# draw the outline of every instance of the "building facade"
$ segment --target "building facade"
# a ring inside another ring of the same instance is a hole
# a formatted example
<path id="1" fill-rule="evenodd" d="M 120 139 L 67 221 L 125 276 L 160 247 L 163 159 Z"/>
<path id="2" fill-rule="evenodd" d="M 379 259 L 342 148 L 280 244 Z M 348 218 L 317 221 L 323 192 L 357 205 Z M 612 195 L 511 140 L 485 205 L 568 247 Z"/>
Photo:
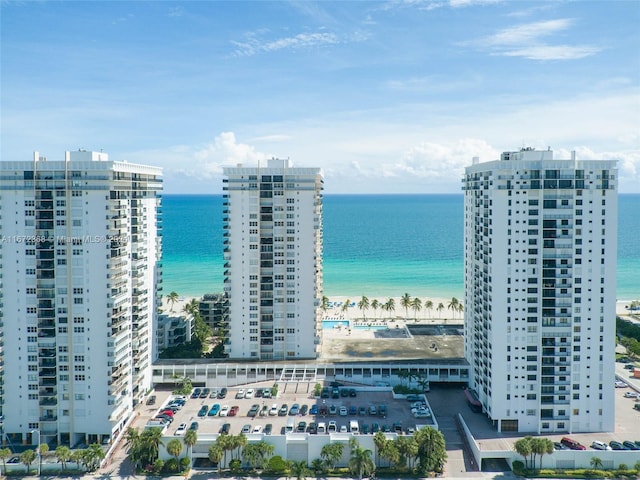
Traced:
<path id="1" fill-rule="evenodd" d="M 0 213 L 2 220 L 0 251 L 1 350 L 0 375 L 0 415 L 4 416 L 4 439 L 11 444 L 42 443 L 74 445 L 106 442 L 121 430 L 133 412 L 133 407 L 151 388 L 153 330 L 159 304 L 158 287 L 161 281 L 160 261 L 161 257 L 160 216 L 161 168 L 111 161 L 103 152 L 66 152 L 64 161 L 48 161 L 36 152 L 32 161 L 0 161 Z"/>
<path id="2" fill-rule="evenodd" d="M 225 350 L 230 358 L 262 360 L 275 359 L 316 358 L 320 342 L 322 283 L 322 198 L 323 178 L 321 170 L 316 168 L 293 168 L 288 159 L 270 159 L 266 167 L 229 167 L 224 169 L 224 228 L 225 292 L 229 297 L 229 336 Z"/>
<path id="3" fill-rule="evenodd" d="M 615 161 L 578 159 L 558 160 L 553 158 L 553 152 L 524 149 L 517 152 L 504 152 L 499 160 L 479 164 L 477 159 L 466 169 L 463 181 L 465 217 L 465 355 L 471 366 L 470 383 L 487 414 L 500 431 L 545 432 L 609 431 L 614 428 L 614 368 L 617 234 L 617 182 Z"/>
<path id="4" fill-rule="evenodd" d="M 214 331 L 221 329 L 226 330 L 228 326 L 229 310 L 229 304 L 227 295 L 218 293 L 218 294 L 212 293 L 214 294 L 206 294 L 198 301 L 198 310 L 200 315 L 206 324 Z"/>

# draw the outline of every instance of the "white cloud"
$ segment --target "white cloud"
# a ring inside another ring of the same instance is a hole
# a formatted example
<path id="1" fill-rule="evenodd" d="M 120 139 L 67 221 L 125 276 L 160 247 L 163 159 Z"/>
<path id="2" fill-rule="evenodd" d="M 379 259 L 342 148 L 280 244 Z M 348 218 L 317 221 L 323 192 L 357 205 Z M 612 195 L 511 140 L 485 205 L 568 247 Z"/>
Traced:
<path id="1" fill-rule="evenodd" d="M 338 36 L 332 33 L 301 33 L 291 37 L 285 37 L 274 40 L 260 40 L 256 31 L 246 35 L 245 41 L 231 41 L 237 47 L 233 55 L 240 56 L 252 56 L 261 53 L 266 53 L 286 49 L 301 49 L 320 46 L 331 45 L 340 43 Z"/>
<path id="2" fill-rule="evenodd" d="M 571 60 L 583 58 L 599 53 L 603 48 L 592 45 L 554 45 L 541 40 L 568 30 L 575 23 L 573 19 L 559 19 L 542 21 L 519 25 L 506 28 L 494 34 L 480 39 L 474 42 L 465 42 L 464 45 L 469 45 L 489 50 L 492 55 L 519 57 L 535 60 Z"/>

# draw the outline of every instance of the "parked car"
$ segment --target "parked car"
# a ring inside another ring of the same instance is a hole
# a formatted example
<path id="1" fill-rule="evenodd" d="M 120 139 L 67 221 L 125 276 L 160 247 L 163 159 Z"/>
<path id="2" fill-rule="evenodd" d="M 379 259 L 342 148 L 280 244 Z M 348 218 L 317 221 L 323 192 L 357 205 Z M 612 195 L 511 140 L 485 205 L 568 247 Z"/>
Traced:
<path id="1" fill-rule="evenodd" d="M 204 388 L 200 394 L 200 398 L 208 398 L 210 391 L 210 389 L 208 388 Z"/>
<path id="2" fill-rule="evenodd" d="M 372 425 L 371 432 L 375 434 L 376 433 L 379 431 L 380 431 L 380 427 L 378 423 L 377 422 L 373 422 Z"/>
<path id="3" fill-rule="evenodd" d="M 228 416 L 230 410 L 230 406 L 229 405 L 225 405 L 221 407 L 219 414 L 219 416 L 223 417 Z"/>
<path id="4" fill-rule="evenodd" d="M 189 427 L 189 431 L 190 430 L 198 431 L 199 427 L 199 423 L 197 421 L 192 421 Z"/>
<path id="5" fill-rule="evenodd" d="M 349 415 L 353 415 L 351 416 L 357 415 L 357 407 L 355 405 L 351 405 L 349 408 Z"/>
<path id="6" fill-rule="evenodd" d="M 333 421 L 329 421 L 327 429 L 328 432 L 336 432 L 337 430 L 337 426 L 336 422 L 332 420 Z"/>
<path id="7" fill-rule="evenodd" d="M 241 399 L 245 398 L 245 393 L 244 389 L 239 389 L 236 394 L 235 397 L 237 399 Z"/>
<path id="8" fill-rule="evenodd" d="M 201 389 L 199 388 L 195 388 L 192 393 L 191 396 L 191 398 L 199 398 L 201 391 Z"/>
<path id="9" fill-rule="evenodd" d="M 272 392 L 271 388 L 264 388 L 262 392 L 263 399 L 264 398 L 272 398 Z"/>
<path id="10" fill-rule="evenodd" d="M 239 406 L 235 405 L 230 408 L 228 416 L 236 416 L 239 410 Z"/>
<path id="11" fill-rule="evenodd" d="M 300 407 L 298 403 L 294 403 L 291 407 L 288 413 L 291 417 L 292 416 L 298 415 Z"/>
<path id="12" fill-rule="evenodd" d="M 367 408 L 364 406 L 360 406 L 358 410 L 358 414 L 362 416 L 365 416 L 367 413 Z"/>
<path id="13" fill-rule="evenodd" d="M 361 430 L 362 434 L 366 434 L 365 435 L 369 433 L 369 426 L 367 424 L 363 424 L 361 428 Z"/>
<path id="14" fill-rule="evenodd" d="M 625 388 L 629 386 L 625 383 L 625 382 L 617 380 L 615 382 L 615 388 Z"/>
<path id="15" fill-rule="evenodd" d="M 340 396 L 343 397 L 348 397 L 349 395 L 349 389 L 345 388 L 344 388 L 340 390 Z"/>
<path id="16" fill-rule="evenodd" d="M 206 416 L 209 409 L 207 405 L 202 405 L 199 411 L 198 410 L 198 415 L 199 417 L 203 417 Z"/>
<path id="17" fill-rule="evenodd" d="M 271 423 L 269 423 L 265 425 L 264 432 L 265 435 L 271 435 L 273 426 Z"/>
<path id="18" fill-rule="evenodd" d="M 349 389 L 349 396 L 352 397 L 356 397 L 357 395 L 357 393 L 355 389 L 354 388 L 350 388 L 352 389 Z"/>
<path id="19" fill-rule="evenodd" d="M 298 421 L 297 429 L 296 427 L 297 432 L 304 433 L 307 427 L 307 422 L 305 421 L 300 421 L 299 423 Z"/>
<path id="20" fill-rule="evenodd" d="M 226 398 L 228 391 L 228 389 L 224 387 L 223 387 L 218 394 L 218 399 L 222 399 Z"/>
<path id="21" fill-rule="evenodd" d="M 152 395 L 147 399 L 146 404 L 149 405 L 155 405 L 156 401 L 156 395 Z"/>
<path id="22" fill-rule="evenodd" d="M 231 426 L 229 423 L 224 423 L 221 427 L 219 431 L 220 434 L 229 434 Z"/>
<path id="23" fill-rule="evenodd" d="M 242 428 L 241 433 L 246 434 L 250 433 L 252 428 L 250 424 L 245 424 Z"/>
<path id="24" fill-rule="evenodd" d="M 220 411 L 220 405 L 216 403 L 215 405 L 214 403 L 208 413 L 208 416 L 217 416 Z"/>
<path id="25" fill-rule="evenodd" d="M 307 427 L 307 432 L 311 434 L 316 434 L 317 432 L 317 423 L 315 422 L 310 422 Z"/>
<path id="26" fill-rule="evenodd" d="M 252 431 L 252 433 L 257 434 L 261 433 L 263 429 L 264 428 L 260 425 L 255 425 Z"/>
<path id="27" fill-rule="evenodd" d="M 567 437 L 564 437 L 561 439 L 561 443 L 566 446 L 570 449 L 575 450 L 586 450 L 586 447 L 578 442 L 574 440 Z"/>
<path id="28" fill-rule="evenodd" d="M 254 389 L 248 389 L 245 394 L 243 398 L 250 399 L 254 397 Z"/>
<path id="29" fill-rule="evenodd" d="M 604 442 L 595 440 L 597 441 L 593 441 L 591 445 L 591 448 L 598 450 L 611 450 L 612 448 Z"/>
<path id="30" fill-rule="evenodd" d="M 288 406 L 285 402 L 280 408 L 279 412 L 278 413 L 279 416 L 286 416 L 288 412 L 289 411 Z"/>
<path id="31" fill-rule="evenodd" d="M 270 409 L 268 414 L 270 415 L 268 416 L 274 416 L 278 415 L 278 406 L 275 402 Z"/>
<path id="32" fill-rule="evenodd" d="M 337 406 L 332 404 L 332 405 L 329 406 L 329 415 L 337 415 L 338 409 L 338 407 Z"/>
<path id="33" fill-rule="evenodd" d="M 181 436 L 185 434 L 187 429 L 187 424 L 185 423 L 181 423 L 176 430 L 175 433 L 176 436 Z"/>
<path id="34" fill-rule="evenodd" d="M 218 398 L 219 392 L 217 388 L 213 388 L 215 389 L 212 389 L 210 394 L 209 397 L 209 398 L 213 399 Z"/>
<path id="35" fill-rule="evenodd" d="M 262 416 L 266 416 L 269 410 L 269 408 L 265 403 L 260 410 L 259 415 Z"/>
<path id="36" fill-rule="evenodd" d="M 628 391 L 624 393 L 624 397 L 627 398 L 636 398 L 640 397 L 640 394 L 634 391 Z"/>
<path id="37" fill-rule="evenodd" d="M 341 416 L 346 416 L 348 415 L 348 411 L 346 407 L 345 406 L 341 406 L 339 410 L 340 417 Z"/>
<path id="38" fill-rule="evenodd" d="M 341 425 L 339 431 L 341 433 L 347 433 L 348 431 L 347 425 Z"/>
<path id="39" fill-rule="evenodd" d="M 308 410 L 308 406 L 306 405 L 302 405 L 300 409 L 300 415 L 304 416 L 307 415 Z"/>
<path id="40" fill-rule="evenodd" d="M 253 417 L 257 416 L 260 406 L 257 404 L 253 404 L 247 414 L 248 417 Z"/>
<path id="41" fill-rule="evenodd" d="M 627 450 L 627 448 L 621 443 L 617 441 L 610 441 L 609 444 L 612 450 Z"/>
<path id="42" fill-rule="evenodd" d="M 317 415 L 318 413 L 318 406 L 317 404 L 313 404 L 310 409 L 309 412 L 309 414 L 313 415 Z"/>
<path id="43" fill-rule="evenodd" d="M 326 399 L 326 398 L 330 398 L 330 390 L 328 387 L 324 387 L 321 392 L 321 398 Z"/>
<path id="44" fill-rule="evenodd" d="M 628 440 L 623 442 L 622 442 L 624 447 L 629 450 L 640 450 L 640 447 L 633 442 Z"/>
<path id="45" fill-rule="evenodd" d="M 371 405 L 370 407 L 369 405 L 369 415 L 374 416 L 378 415 L 377 414 L 377 407 L 375 405 Z"/>
<path id="46" fill-rule="evenodd" d="M 420 396 L 417 394 L 407 394 L 405 398 L 408 401 L 413 402 L 420 401 Z"/>

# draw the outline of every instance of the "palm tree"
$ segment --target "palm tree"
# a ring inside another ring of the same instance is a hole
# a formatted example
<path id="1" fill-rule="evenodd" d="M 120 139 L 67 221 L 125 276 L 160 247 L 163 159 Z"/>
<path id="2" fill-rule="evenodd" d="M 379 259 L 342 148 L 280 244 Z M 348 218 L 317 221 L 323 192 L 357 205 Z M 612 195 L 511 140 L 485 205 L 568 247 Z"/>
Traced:
<path id="1" fill-rule="evenodd" d="M 590 464 L 593 469 L 602 469 L 603 465 L 603 464 L 602 460 L 598 457 L 592 457 L 590 461 Z"/>
<path id="2" fill-rule="evenodd" d="M 407 319 L 408 315 L 408 310 L 411 305 L 411 299 L 410 294 L 406 293 L 401 297 L 400 302 L 401 306 L 406 309 L 405 310 L 405 320 Z"/>
<path id="3" fill-rule="evenodd" d="M 351 457 L 348 464 L 350 472 L 360 480 L 365 476 L 371 475 L 375 470 L 375 465 L 371 457 L 372 453 L 370 449 L 365 449 L 357 444 L 351 451 Z"/>
<path id="4" fill-rule="evenodd" d="M 422 306 L 422 304 L 421 300 L 417 297 L 416 297 L 412 300 L 411 305 L 411 307 L 414 311 L 414 321 L 417 322 L 417 313 L 421 310 Z"/>
<path id="5" fill-rule="evenodd" d="M 428 311 L 429 313 L 429 318 L 431 318 L 431 312 L 434 306 L 433 302 L 431 300 L 427 299 L 424 303 L 424 309 Z"/>
<path id="6" fill-rule="evenodd" d="M 395 301 L 393 298 L 389 298 L 387 302 L 384 304 L 383 308 L 388 314 L 391 319 L 391 312 L 395 312 Z"/>
<path id="7" fill-rule="evenodd" d="M 194 298 L 193 298 L 183 306 L 183 311 L 186 313 L 194 316 L 199 315 L 199 302 Z"/>
<path id="8" fill-rule="evenodd" d="M 3 448 L 1 449 L 0 450 L 0 460 L 2 460 L 4 473 L 6 476 L 6 459 L 8 459 L 12 454 L 11 450 L 8 448 Z"/>
<path id="9" fill-rule="evenodd" d="M 195 430 L 189 429 L 185 434 L 184 438 L 184 442 L 188 449 L 190 459 L 191 458 L 192 460 L 193 451 L 193 447 L 197 442 L 198 438 L 197 437 L 197 433 Z"/>
<path id="10" fill-rule="evenodd" d="M 27 473 L 29 473 L 30 468 L 31 464 L 35 461 L 37 456 L 35 451 L 30 449 L 25 451 L 21 454 L 19 458 L 21 463 L 25 465 L 27 468 Z"/>
<path id="11" fill-rule="evenodd" d="M 326 462 L 330 469 L 333 469 L 337 463 L 342 457 L 344 448 L 344 444 L 340 443 L 330 443 L 326 444 L 322 447 L 320 455 Z"/>
<path id="12" fill-rule="evenodd" d="M 241 433 L 236 436 L 232 436 L 233 440 L 233 446 L 236 451 L 235 457 L 236 459 L 240 457 L 241 449 L 245 447 L 248 443 L 248 440 L 245 434 Z"/>
<path id="13" fill-rule="evenodd" d="M 533 453 L 531 442 L 531 437 L 527 436 L 518 440 L 514 444 L 514 448 L 516 452 L 524 458 L 525 462 L 525 468 L 529 468 L 528 465 L 529 456 Z"/>
<path id="14" fill-rule="evenodd" d="M 85 451 L 84 457 L 86 461 L 87 466 L 90 471 L 97 469 L 101 462 L 105 457 L 105 453 L 99 444 L 95 443 L 90 445 Z"/>
<path id="15" fill-rule="evenodd" d="M 221 472 L 221 461 L 225 455 L 225 451 L 220 444 L 216 441 L 217 442 L 211 444 L 208 450 L 208 457 L 211 462 L 217 464 L 218 468 L 218 474 L 222 473 Z M 217 438 L 219 439 L 227 435 L 223 435 Z"/>
<path id="16" fill-rule="evenodd" d="M 329 299 L 327 296 L 323 296 L 321 302 L 321 308 L 322 310 L 325 314 L 329 307 Z"/>
<path id="17" fill-rule="evenodd" d="M 167 299 L 168 301 L 171 305 L 171 312 L 173 312 L 173 310 L 175 303 L 179 300 L 179 296 L 177 292 L 173 291 L 169 294 L 167 295 Z"/>
<path id="18" fill-rule="evenodd" d="M 183 446 L 181 441 L 177 439 L 173 439 L 168 442 L 166 447 L 167 453 L 175 457 L 176 461 L 176 466 L 178 472 L 179 470 L 179 457 L 182 452 Z"/>
<path id="19" fill-rule="evenodd" d="M 457 309 L 457 311 L 461 314 L 463 313 L 464 309 L 464 307 L 462 303 L 459 303 Z"/>
<path id="20" fill-rule="evenodd" d="M 71 451 L 68 447 L 64 446 L 58 446 L 55 451 L 56 457 L 58 458 L 58 462 L 61 463 L 62 468 L 63 472 L 66 468 L 66 463 L 70 460 L 71 456 Z"/>
<path id="21" fill-rule="evenodd" d="M 397 447 L 394 441 L 387 440 L 382 447 L 380 451 L 380 457 L 386 459 L 388 462 L 388 466 L 390 467 L 392 463 L 397 464 L 399 463 L 400 455 Z"/>
<path id="22" fill-rule="evenodd" d="M 443 303 L 439 303 L 437 307 L 436 308 L 437 311 L 440 316 L 441 319 L 442 317 L 441 311 L 445 309 Z"/>
<path id="23" fill-rule="evenodd" d="M 451 310 L 453 315 L 454 320 L 455 318 L 455 312 L 457 311 L 459 303 L 458 299 L 454 297 L 453 296 L 451 300 L 449 303 L 447 308 Z"/>
<path id="24" fill-rule="evenodd" d="M 358 303 L 358 308 L 362 311 L 363 315 L 363 318 L 366 322 L 366 309 L 367 311 L 370 305 L 369 300 L 366 296 L 362 296 L 361 300 Z"/>
<path id="25" fill-rule="evenodd" d="M 74 463 L 75 463 L 78 469 L 80 468 L 80 465 L 82 461 L 83 455 L 83 450 L 72 450 L 71 453 L 69 460 Z"/>
<path id="26" fill-rule="evenodd" d="M 42 458 L 49 452 L 49 448 L 48 444 L 44 443 L 43 443 L 39 445 L 37 453 L 38 453 L 39 469 L 42 470 Z"/>
<path id="27" fill-rule="evenodd" d="M 298 480 L 302 480 L 309 472 L 306 461 L 291 461 L 290 464 L 290 470 L 292 475 Z"/>
<path id="28" fill-rule="evenodd" d="M 325 463 L 322 459 L 318 458 L 315 458 L 311 463 L 311 467 L 313 471 L 316 475 L 317 477 L 326 472 L 326 467 Z"/>
<path id="29" fill-rule="evenodd" d="M 387 439 L 385 435 L 382 431 L 379 431 L 374 434 L 373 438 L 374 444 L 376 448 L 376 462 L 380 461 L 379 460 L 380 453 L 383 449 L 387 441 Z"/>
<path id="30" fill-rule="evenodd" d="M 371 307 L 374 311 L 374 317 L 377 317 L 377 309 L 381 306 L 379 301 L 376 299 L 374 299 L 371 303 Z"/>
<path id="31" fill-rule="evenodd" d="M 351 300 L 350 299 L 346 299 L 346 300 L 343 304 L 341 308 L 342 312 L 346 314 L 350 305 Z"/>

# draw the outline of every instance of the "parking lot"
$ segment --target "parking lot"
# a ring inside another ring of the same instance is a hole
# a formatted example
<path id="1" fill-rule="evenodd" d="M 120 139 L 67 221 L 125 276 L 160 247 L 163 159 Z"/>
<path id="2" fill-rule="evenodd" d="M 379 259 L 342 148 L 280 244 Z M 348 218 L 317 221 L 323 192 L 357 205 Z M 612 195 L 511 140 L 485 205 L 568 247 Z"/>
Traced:
<path id="1" fill-rule="evenodd" d="M 279 384 L 276 398 L 264 398 L 264 388 L 269 394 L 273 384 L 262 383 L 227 389 L 225 398 L 211 398 L 212 390 L 221 390 L 211 386 L 205 399 L 203 390 L 198 398 L 187 397 L 183 407 L 174 413 L 173 420 L 165 431 L 165 435 L 173 435 L 182 423 L 188 428 L 197 421 L 198 435 L 217 434 L 223 431 L 232 434 L 283 434 L 289 431 L 313 434 L 350 431 L 357 426 L 360 434 L 372 434 L 379 430 L 409 433 L 418 425 L 434 424 L 429 410 L 422 409 L 418 419 L 411 411 L 412 403 L 404 399 L 394 399 L 390 391 L 366 391 L 366 387 L 342 386 L 335 388 L 325 384 L 326 390 L 320 399 L 312 395 L 313 387 L 302 383 Z M 161 410 L 173 396 L 159 396 L 150 417 Z M 185 432 L 180 430 L 178 436 Z"/>

